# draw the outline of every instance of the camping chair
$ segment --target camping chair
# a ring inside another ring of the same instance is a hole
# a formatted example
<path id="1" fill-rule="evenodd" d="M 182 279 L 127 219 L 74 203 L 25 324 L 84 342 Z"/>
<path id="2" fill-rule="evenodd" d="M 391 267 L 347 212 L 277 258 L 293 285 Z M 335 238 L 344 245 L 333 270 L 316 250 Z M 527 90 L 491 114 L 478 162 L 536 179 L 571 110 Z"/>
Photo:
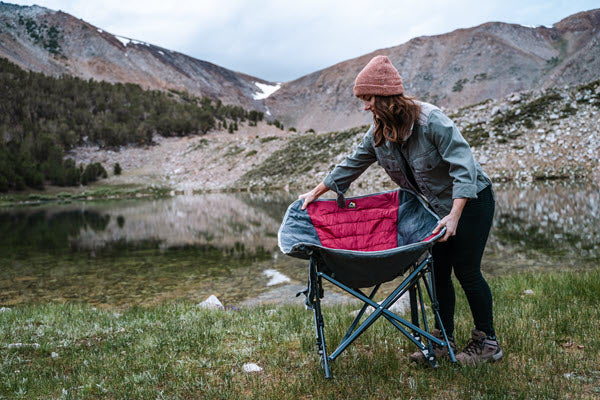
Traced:
<path id="1" fill-rule="evenodd" d="M 439 314 L 439 308 L 435 293 L 433 262 L 430 251 L 435 242 L 445 234 L 445 228 L 436 234 L 431 234 L 439 220 L 419 196 L 409 191 L 401 189 L 394 191 L 344 199 L 341 195 L 336 199 L 314 200 L 305 211 L 301 209 L 304 200 L 298 200 L 289 206 L 278 233 L 278 243 L 282 252 L 291 256 L 309 260 L 308 288 L 301 293 L 306 294 L 306 306 L 314 312 L 317 348 L 323 370 L 326 378 L 331 378 L 329 363 L 334 360 L 378 319 L 383 316 L 422 351 L 431 366 L 438 367 L 433 350 L 433 343 L 448 349 L 451 361 L 456 362 Z M 325 322 L 321 310 L 321 299 L 324 293 L 323 279 L 342 289 L 364 303 L 361 309 L 338 346 L 331 354 L 327 354 L 324 331 Z M 408 272 L 410 272 L 380 304 L 372 300 L 382 284 Z M 388 309 L 406 293 L 410 294 L 411 322 Z M 425 311 L 423 288 L 427 294 L 433 314 L 443 336 L 442 341 L 431 334 Z M 375 309 L 361 324 L 360 321 L 369 307 Z M 368 295 L 359 289 L 374 287 Z"/>

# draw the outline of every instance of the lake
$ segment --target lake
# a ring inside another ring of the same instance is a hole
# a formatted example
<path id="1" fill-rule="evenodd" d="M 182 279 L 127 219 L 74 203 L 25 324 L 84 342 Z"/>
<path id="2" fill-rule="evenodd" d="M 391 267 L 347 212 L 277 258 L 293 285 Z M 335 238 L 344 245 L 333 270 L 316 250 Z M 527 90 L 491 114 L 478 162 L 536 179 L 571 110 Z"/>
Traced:
<path id="1" fill-rule="evenodd" d="M 269 285 L 274 275 L 283 274 L 294 288 L 305 284 L 307 262 L 284 256 L 277 248 L 277 230 L 287 207 L 298 194 L 282 193 L 226 193 L 195 195 L 181 195 L 166 199 L 152 200 L 146 199 L 13 207 L 0 210 L 0 307 L 28 303 L 80 301 L 103 307 L 151 304 L 175 298 L 199 302 L 214 294 L 227 306 L 237 306 L 258 296 L 289 296 L 288 292 L 276 292 L 280 284 Z M 591 268 L 600 265 L 600 190 L 589 185 L 560 182 L 537 184 L 495 184 L 497 204 L 494 224 L 483 261 L 483 269 L 487 275 L 554 268 L 569 269 Z"/>

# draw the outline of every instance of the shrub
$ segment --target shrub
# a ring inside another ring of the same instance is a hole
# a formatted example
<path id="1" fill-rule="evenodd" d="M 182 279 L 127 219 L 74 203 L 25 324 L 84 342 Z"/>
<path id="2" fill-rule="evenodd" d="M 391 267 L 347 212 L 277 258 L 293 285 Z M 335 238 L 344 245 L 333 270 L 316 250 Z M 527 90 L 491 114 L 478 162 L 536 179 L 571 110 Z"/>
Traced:
<path id="1" fill-rule="evenodd" d="M 98 162 L 92 163 L 87 165 L 81 177 L 81 183 L 85 185 L 92 182 L 96 181 L 99 177 L 105 178 L 107 177 L 107 173 L 103 166 Z"/>

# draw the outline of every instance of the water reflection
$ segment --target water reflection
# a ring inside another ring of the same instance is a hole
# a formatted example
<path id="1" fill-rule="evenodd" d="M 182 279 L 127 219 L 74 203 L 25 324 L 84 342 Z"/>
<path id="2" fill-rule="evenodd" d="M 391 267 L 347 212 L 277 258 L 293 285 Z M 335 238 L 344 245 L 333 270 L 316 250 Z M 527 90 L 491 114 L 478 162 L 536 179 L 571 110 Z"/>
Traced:
<path id="1" fill-rule="evenodd" d="M 599 266 L 600 257 L 600 190 L 596 187 L 585 185 L 558 183 L 521 186 L 513 184 L 500 185 L 496 191 L 497 207 L 492 233 L 484 259 L 485 270 L 498 274 L 512 268 L 579 267 Z"/>
<path id="2" fill-rule="evenodd" d="M 285 193 L 265 194 L 215 194 L 192 196 L 178 196 L 171 199 L 150 201 L 143 200 L 12 209 L 0 211 L 0 305 L 49 301 L 84 301 L 100 305 L 147 304 L 175 297 L 199 302 L 214 293 L 226 304 L 238 304 L 267 290 L 268 279 L 263 272 L 274 269 L 285 274 L 296 284 L 305 283 L 306 262 L 279 255 L 276 234 L 285 209 L 297 196 Z M 487 273 L 500 274 L 517 269 L 580 267 L 598 266 L 600 251 L 599 223 L 600 193 L 596 187 L 559 184 L 531 186 L 496 185 L 497 208 L 495 222 L 483 262 Z"/>

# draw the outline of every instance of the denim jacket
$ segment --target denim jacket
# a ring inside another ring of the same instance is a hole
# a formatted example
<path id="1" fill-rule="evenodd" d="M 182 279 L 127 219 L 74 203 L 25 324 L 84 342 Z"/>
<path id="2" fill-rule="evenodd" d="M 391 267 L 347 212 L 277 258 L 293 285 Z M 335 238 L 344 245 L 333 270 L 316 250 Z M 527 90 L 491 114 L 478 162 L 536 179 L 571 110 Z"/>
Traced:
<path id="1" fill-rule="evenodd" d="M 342 196 L 347 190 L 351 183 L 356 179 L 375 161 L 383 167 L 392 180 L 401 187 L 422 194 L 436 213 L 442 217 L 450 213 L 454 198 L 477 198 L 477 194 L 491 184 L 491 180 L 483 171 L 480 165 L 474 158 L 469 146 L 455 125 L 439 108 L 427 103 L 420 102 L 422 112 L 414 125 L 410 136 L 403 144 L 385 141 L 378 147 L 374 146 L 373 135 L 374 125 L 369 129 L 355 151 L 333 169 L 331 173 L 325 178 L 324 183 L 327 187 Z M 407 178 L 405 170 L 407 164 L 411 169 L 418 187 L 414 187 Z M 406 165 L 401 158 L 406 159 Z"/>

